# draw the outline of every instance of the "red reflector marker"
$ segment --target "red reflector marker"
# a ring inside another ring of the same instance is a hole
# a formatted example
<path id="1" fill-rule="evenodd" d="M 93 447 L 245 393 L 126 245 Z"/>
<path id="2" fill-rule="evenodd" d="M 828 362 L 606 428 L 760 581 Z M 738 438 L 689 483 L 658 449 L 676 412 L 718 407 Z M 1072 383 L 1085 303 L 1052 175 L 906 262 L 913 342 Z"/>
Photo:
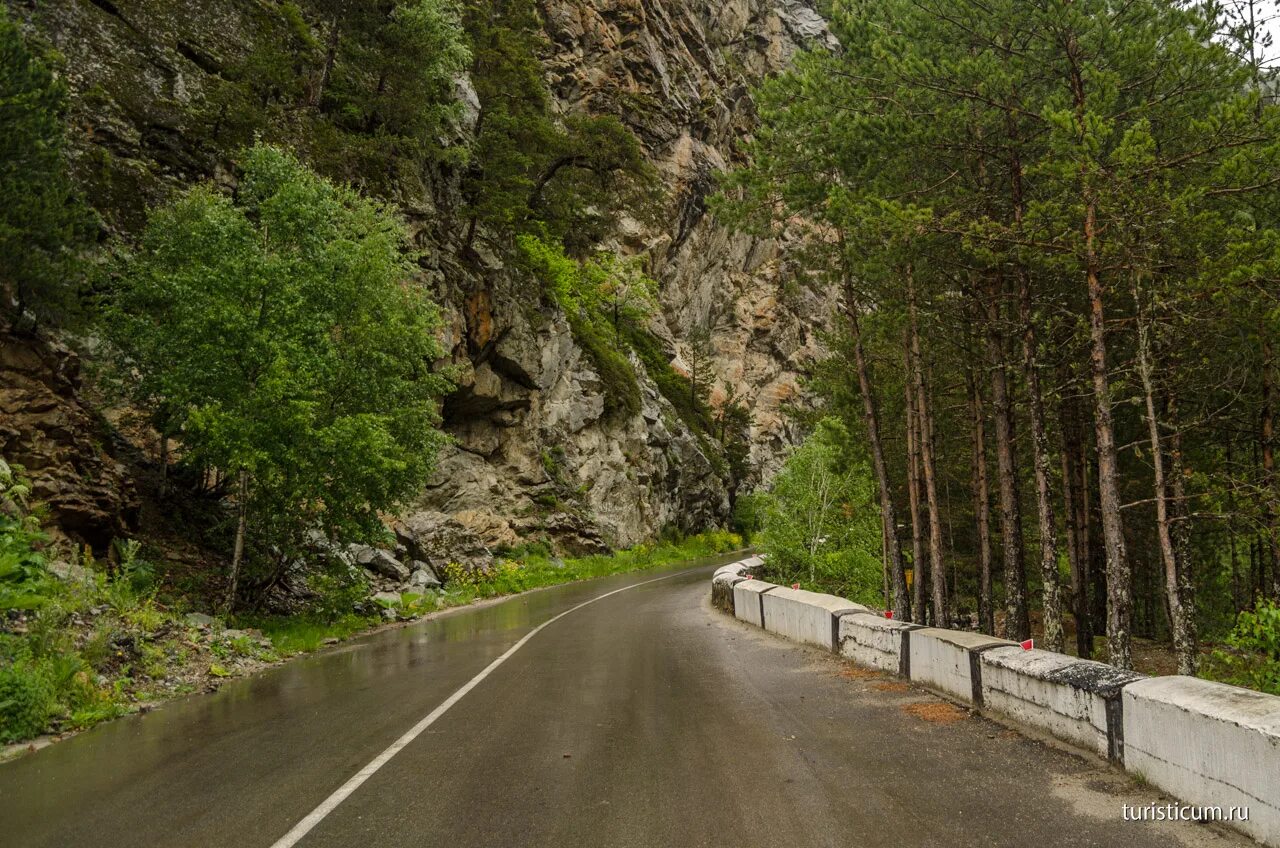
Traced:
<path id="1" fill-rule="evenodd" d="M 1021 647 L 1025 650 L 1032 650 L 1034 646 L 1034 639 L 1028 639 L 1020 643 Z"/>
<path id="2" fill-rule="evenodd" d="M 893 610 L 886 610 L 884 613 L 884 617 L 887 619 L 893 619 L 894 615 Z"/>
<path id="3" fill-rule="evenodd" d="M 801 587 L 799 583 L 793 583 L 791 587 L 792 589 L 797 590 Z"/>

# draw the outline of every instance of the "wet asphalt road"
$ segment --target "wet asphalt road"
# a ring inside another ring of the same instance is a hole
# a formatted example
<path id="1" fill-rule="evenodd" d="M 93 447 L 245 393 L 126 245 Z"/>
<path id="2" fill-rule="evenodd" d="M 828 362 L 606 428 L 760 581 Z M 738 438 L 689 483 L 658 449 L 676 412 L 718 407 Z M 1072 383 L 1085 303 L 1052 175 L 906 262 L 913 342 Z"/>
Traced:
<path id="1" fill-rule="evenodd" d="M 1119 846 L 1252 845 L 1211 826 L 1124 822 L 1121 804 L 1144 804 L 1158 797 L 1101 764 L 1028 739 L 888 677 L 862 673 L 836 659 L 745 626 L 710 608 L 707 566 L 608 597 L 567 615 L 538 633 L 300 839 L 299 846 L 406 848 L 770 846 Z M 0 846 L 268 848 L 349 778 L 531 629 L 584 600 L 663 574 L 651 572 L 545 590 L 381 633 L 135 717 L 111 723 L 0 767 Z"/>

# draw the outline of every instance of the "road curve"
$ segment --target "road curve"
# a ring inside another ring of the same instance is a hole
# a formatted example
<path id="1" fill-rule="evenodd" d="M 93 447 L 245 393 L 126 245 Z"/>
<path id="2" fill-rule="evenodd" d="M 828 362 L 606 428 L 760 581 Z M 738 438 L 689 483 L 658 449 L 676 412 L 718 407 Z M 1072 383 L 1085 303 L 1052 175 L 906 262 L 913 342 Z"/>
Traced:
<path id="1" fill-rule="evenodd" d="M 865 675 L 831 657 L 748 627 L 708 607 L 709 571 L 719 560 L 620 592 L 572 611 L 537 632 L 322 818 L 296 844 L 307 847 L 434 848 L 753 846 L 1124 846 L 1128 848 L 1252 844 L 1211 826 L 1123 822 L 1121 804 L 1142 805 L 1158 798 L 1102 765 L 1017 735 L 890 678 Z M 147 714 L 118 721 L 0 767 L 0 846 L 152 847 L 269 848 L 398 739 L 541 624 L 596 596 L 666 575 L 652 572 L 557 587 L 374 635 Z"/>

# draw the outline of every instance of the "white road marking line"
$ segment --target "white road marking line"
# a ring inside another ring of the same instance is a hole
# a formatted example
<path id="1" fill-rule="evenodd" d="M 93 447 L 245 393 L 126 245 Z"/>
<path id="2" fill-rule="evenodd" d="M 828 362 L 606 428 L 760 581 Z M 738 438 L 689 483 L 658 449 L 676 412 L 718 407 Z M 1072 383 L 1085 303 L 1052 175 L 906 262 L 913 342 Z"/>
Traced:
<path id="1" fill-rule="evenodd" d="M 270 848 L 291 848 L 394 756 L 422 733 L 540 631 L 565 616 L 600 600 L 625 591 L 677 576 L 686 572 L 682 571 L 627 586 L 599 595 L 558 614 L 530 631 L 400 737 L 323 801 L 288 832 L 274 843 Z"/>

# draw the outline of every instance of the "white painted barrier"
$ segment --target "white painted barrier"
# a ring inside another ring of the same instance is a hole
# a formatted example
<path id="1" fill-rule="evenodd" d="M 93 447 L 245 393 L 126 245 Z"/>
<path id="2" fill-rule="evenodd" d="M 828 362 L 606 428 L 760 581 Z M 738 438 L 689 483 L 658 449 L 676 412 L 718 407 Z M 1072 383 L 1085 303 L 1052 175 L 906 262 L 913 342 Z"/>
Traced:
<path id="1" fill-rule="evenodd" d="M 1142 679 L 1123 688 L 1123 726 L 1126 769 L 1192 805 L 1248 808 L 1248 821 L 1234 822 L 1235 826 L 1266 844 L 1280 845 L 1280 697 L 1183 676 Z"/>
<path id="2" fill-rule="evenodd" d="M 909 667 L 910 679 L 977 705 L 981 705 L 980 671 L 977 662 L 977 652 L 993 647 L 1016 645 L 1012 642 L 978 633 L 932 628 L 924 628 L 912 632 L 909 638 Z"/>
<path id="3" fill-rule="evenodd" d="M 780 587 L 761 596 L 763 604 L 763 625 L 765 629 L 796 641 L 818 646 L 833 652 L 838 651 L 838 618 L 843 614 L 869 611 L 867 607 L 836 596 L 789 588 Z"/>
<path id="4" fill-rule="evenodd" d="M 713 574 L 713 580 L 724 575 L 739 576 L 747 572 L 748 566 L 743 562 L 736 562 L 719 567 Z"/>
<path id="5" fill-rule="evenodd" d="M 1187 677 L 1146 677 L 1110 666 L 1040 650 L 1025 650 L 1013 642 L 976 633 L 931 628 L 885 619 L 846 599 L 782 587 L 745 577 L 753 566 L 746 560 L 716 571 L 712 592 L 731 595 L 735 617 L 793 640 L 821 646 L 870 667 L 901 674 L 914 681 L 1109 758 L 1189 805 L 1248 810 L 1248 818 L 1225 822 L 1268 845 L 1280 847 L 1280 697 Z"/>
<path id="6" fill-rule="evenodd" d="M 1122 687 L 1144 677 L 1139 674 L 1120 670 L 1108 665 L 1041 650 L 1025 650 L 1019 646 L 990 648 L 978 654 L 983 708 L 998 712 L 1080 747 L 1117 761 L 1123 760 L 1119 697 Z"/>
<path id="7" fill-rule="evenodd" d="M 746 578 L 738 574 L 730 572 L 718 573 L 712 581 L 712 604 L 730 613 L 734 613 L 733 586 L 740 582 L 743 582 Z"/>
<path id="8" fill-rule="evenodd" d="M 910 624 L 884 618 L 874 613 L 842 616 L 839 622 L 838 644 L 840 653 L 858 664 L 909 677 L 909 652 L 907 641 L 911 631 L 922 629 L 921 625 Z"/>
<path id="9" fill-rule="evenodd" d="M 778 588 L 775 584 L 753 579 L 739 582 L 733 586 L 734 615 L 738 619 L 759 627 L 763 627 L 763 608 L 762 595 Z"/>

